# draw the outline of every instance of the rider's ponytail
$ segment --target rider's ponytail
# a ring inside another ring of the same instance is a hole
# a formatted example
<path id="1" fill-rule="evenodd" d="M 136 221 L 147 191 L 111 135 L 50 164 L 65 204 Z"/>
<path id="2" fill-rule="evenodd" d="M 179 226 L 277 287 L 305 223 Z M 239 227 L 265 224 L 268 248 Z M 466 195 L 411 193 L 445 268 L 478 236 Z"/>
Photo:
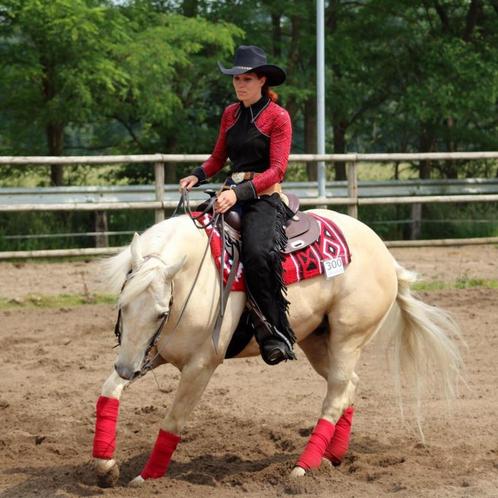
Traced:
<path id="1" fill-rule="evenodd" d="M 273 102 L 277 102 L 279 97 L 277 93 L 273 90 L 271 89 L 267 83 L 265 83 L 262 88 L 262 95 L 269 97 Z M 259 79 L 260 78 L 265 75 L 261 73 L 256 72 L 256 73 Z"/>
<path id="2" fill-rule="evenodd" d="M 273 90 L 269 87 L 265 85 L 263 88 L 263 90 L 264 94 L 270 98 L 273 102 L 277 102 L 278 100 L 278 94 Z"/>

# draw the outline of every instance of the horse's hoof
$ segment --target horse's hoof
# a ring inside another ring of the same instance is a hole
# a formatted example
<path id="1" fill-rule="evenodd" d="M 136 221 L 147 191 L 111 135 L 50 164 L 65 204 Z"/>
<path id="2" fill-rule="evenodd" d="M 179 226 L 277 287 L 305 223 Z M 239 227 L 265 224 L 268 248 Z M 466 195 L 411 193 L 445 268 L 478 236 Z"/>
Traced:
<path id="1" fill-rule="evenodd" d="M 328 468 L 332 469 L 333 467 L 333 463 L 327 458 L 322 458 L 321 462 L 321 466 L 322 465 Z"/>
<path id="2" fill-rule="evenodd" d="M 291 477 L 296 478 L 303 477 L 306 473 L 305 469 L 304 469 L 301 467 L 297 466 L 293 468 L 290 475 Z"/>
<path id="3" fill-rule="evenodd" d="M 133 487 L 139 487 L 145 482 L 144 478 L 140 475 L 139 475 L 129 482 L 128 486 Z"/>
<path id="4" fill-rule="evenodd" d="M 98 459 L 96 463 L 96 469 L 97 483 L 99 487 L 105 488 L 114 487 L 117 482 L 119 478 L 119 467 L 117 463 L 114 459 L 106 460 Z"/>

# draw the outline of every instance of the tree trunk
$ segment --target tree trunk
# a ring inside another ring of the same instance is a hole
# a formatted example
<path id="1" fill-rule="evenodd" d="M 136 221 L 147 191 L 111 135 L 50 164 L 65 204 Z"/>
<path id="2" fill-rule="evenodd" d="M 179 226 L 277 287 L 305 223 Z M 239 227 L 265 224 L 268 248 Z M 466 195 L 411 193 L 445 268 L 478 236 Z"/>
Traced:
<path id="1" fill-rule="evenodd" d="M 420 152 L 432 152 L 434 148 L 434 139 L 428 128 L 424 128 L 421 132 L 419 139 Z M 432 166 L 430 160 L 421 160 L 419 164 L 419 179 L 430 179 L 431 175 Z"/>
<path id="2" fill-rule="evenodd" d="M 456 160 L 443 161 L 443 169 L 445 177 L 449 179 L 458 179 L 458 169 Z M 454 152 L 456 147 L 454 142 L 453 135 L 454 121 L 452 117 L 449 117 L 446 122 L 447 126 L 447 131 L 446 129 L 447 137 L 447 152 Z"/>
<path id="3" fill-rule="evenodd" d="M 46 133 L 48 149 L 49 156 L 61 156 L 63 152 L 64 142 L 64 126 L 59 123 L 49 123 L 46 127 Z M 59 186 L 63 185 L 63 165 L 51 165 L 50 180 L 51 178 L 51 185 L 55 186 Z"/>
<path id="4" fill-rule="evenodd" d="M 345 136 L 347 127 L 347 123 L 345 121 L 341 121 L 337 124 L 334 123 L 333 127 L 334 149 L 334 154 L 344 154 L 346 149 L 346 141 Z M 347 180 L 346 171 L 346 167 L 345 162 L 341 161 L 335 163 L 335 180 L 338 181 Z"/>
<path id="5" fill-rule="evenodd" d="M 430 179 L 431 175 L 431 162 L 428 160 L 421 160 L 419 166 L 419 178 L 422 179 Z"/>
<path id="6" fill-rule="evenodd" d="M 271 17 L 272 21 L 272 34 L 273 56 L 277 58 L 281 57 L 282 35 L 281 18 L 281 14 L 272 13 Z"/>
<path id="7" fill-rule="evenodd" d="M 178 170 L 180 163 L 164 163 L 164 184 L 176 184 L 179 179 L 186 174 L 190 174 L 190 170 L 186 172 L 182 169 Z M 170 151 L 170 153 L 177 153 L 177 138 L 174 136 L 169 136 L 162 145 L 164 151 L 165 150 Z"/>
<path id="8" fill-rule="evenodd" d="M 183 15 L 187 17 L 196 17 L 198 12 L 198 0 L 184 0 L 182 6 Z"/>
<path id="9" fill-rule="evenodd" d="M 296 16 L 291 16 L 291 33 L 288 51 L 287 63 L 286 65 L 288 74 L 293 74 L 297 68 L 300 61 L 300 54 L 299 47 L 300 35 L 301 19 Z M 285 106 L 292 120 L 296 120 L 299 106 L 295 98 L 291 97 L 285 102 Z"/>
<path id="10" fill-rule="evenodd" d="M 473 34 L 478 23 L 479 17 L 483 16 L 482 15 L 482 8 L 483 10 L 482 0 L 471 0 L 467 13 L 466 17 L 466 21 L 465 30 L 463 36 L 463 40 L 467 42 L 471 40 Z"/>
<path id="11" fill-rule="evenodd" d="M 310 100 L 306 101 L 304 109 L 304 129 L 305 149 L 306 153 L 313 154 L 317 153 L 317 125 L 316 106 L 314 100 Z M 317 162 L 306 163 L 308 181 L 317 181 Z"/>
<path id="12" fill-rule="evenodd" d="M 177 163 L 165 163 L 165 184 L 176 184 L 178 180 L 177 170 L 176 172 Z"/>
<path id="13" fill-rule="evenodd" d="M 64 144 L 64 124 L 56 121 L 52 121 L 47 123 L 45 131 L 46 135 L 48 152 L 50 156 L 58 156 L 62 155 Z M 46 105 L 50 104 L 57 94 L 55 82 L 55 71 L 49 61 L 41 58 L 40 62 L 43 69 L 43 77 L 42 81 L 44 100 Z M 63 183 L 63 165 L 51 165 L 50 178 L 52 186 L 61 186 Z"/>

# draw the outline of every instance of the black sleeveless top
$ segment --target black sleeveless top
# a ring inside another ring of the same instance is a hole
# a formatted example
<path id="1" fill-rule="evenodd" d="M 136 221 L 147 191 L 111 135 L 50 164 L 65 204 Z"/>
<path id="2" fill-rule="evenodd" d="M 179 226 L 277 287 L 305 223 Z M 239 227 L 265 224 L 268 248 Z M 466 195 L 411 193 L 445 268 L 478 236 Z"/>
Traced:
<path id="1" fill-rule="evenodd" d="M 255 124 L 255 122 L 260 113 L 269 105 L 270 99 L 263 95 L 262 98 L 249 107 L 245 107 L 241 101 L 236 122 L 227 132 L 227 150 L 228 156 L 232 164 L 231 167 L 232 172 L 263 172 L 269 167 L 270 142 L 269 137 L 261 132 Z"/>

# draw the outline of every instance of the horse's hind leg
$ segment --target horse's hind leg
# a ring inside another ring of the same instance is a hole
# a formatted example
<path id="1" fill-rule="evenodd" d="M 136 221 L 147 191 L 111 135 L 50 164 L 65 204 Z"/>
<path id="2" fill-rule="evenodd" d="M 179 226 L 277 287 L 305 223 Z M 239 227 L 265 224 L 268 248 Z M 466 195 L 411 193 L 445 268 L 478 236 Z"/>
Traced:
<path id="1" fill-rule="evenodd" d="M 344 302 L 339 306 L 334 307 L 333 311 L 328 316 L 330 330 L 327 341 L 327 349 L 329 365 L 327 373 L 327 394 L 323 403 L 321 416 L 312 434 L 291 475 L 296 476 L 304 475 L 307 470 L 319 467 L 332 442 L 338 421 L 345 409 L 352 403 L 357 380 L 354 371 L 362 349 L 369 340 L 374 336 L 389 308 L 386 298 L 384 305 L 377 306 L 372 312 L 358 316 L 355 311 L 363 308 L 355 301 L 356 295 L 352 301 Z"/>
<path id="2" fill-rule="evenodd" d="M 348 450 L 354 410 L 352 406 L 357 385 L 359 381 L 357 374 L 353 370 L 346 391 L 346 399 L 348 400 L 346 406 L 335 425 L 335 430 L 331 440 L 325 451 L 324 456 L 328 461 L 335 465 L 338 465 Z M 321 327 L 298 344 L 305 353 L 315 371 L 328 381 L 330 368 L 334 364 L 330 361 L 329 346 L 329 333 L 328 322 L 324 321 L 325 327 Z"/>
<path id="3" fill-rule="evenodd" d="M 327 380 L 329 368 L 328 345 L 329 330 L 328 323 L 325 319 L 320 326 L 315 331 L 299 342 L 299 347 L 302 349 L 311 365 L 319 375 Z"/>
<path id="4" fill-rule="evenodd" d="M 122 379 L 114 369 L 103 385 L 101 396 L 98 398 L 96 410 L 96 422 L 93 447 L 93 456 L 95 459 L 95 465 L 98 484 L 102 487 L 111 487 L 115 485 L 119 477 L 119 468 L 113 457 L 115 448 L 117 422 L 119 410 L 119 399 L 124 388 L 129 381 Z"/>
<path id="5" fill-rule="evenodd" d="M 311 365 L 318 374 L 328 381 L 329 377 L 329 373 L 333 368 L 337 368 L 334 363 L 334 359 L 331 360 L 329 350 L 329 337 L 328 332 L 319 334 L 313 333 L 298 343 L 307 357 Z M 359 378 L 354 369 L 350 376 L 346 390 L 348 403 L 347 407 L 352 404 L 354 400 L 354 396 L 359 380 Z M 354 362 L 356 364 L 357 360 Z"/>

